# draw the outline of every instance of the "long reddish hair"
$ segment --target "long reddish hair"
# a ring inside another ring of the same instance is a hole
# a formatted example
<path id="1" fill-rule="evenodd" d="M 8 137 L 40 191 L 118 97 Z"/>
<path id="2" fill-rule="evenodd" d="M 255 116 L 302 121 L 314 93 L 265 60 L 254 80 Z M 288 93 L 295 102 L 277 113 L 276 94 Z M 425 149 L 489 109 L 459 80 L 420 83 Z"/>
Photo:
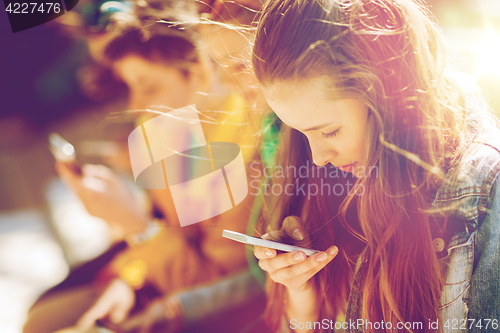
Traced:
<path id="1" fill-rule="evenodd" d="M 333 244 L 339 247 L 340 253 L 335 260 L 315 276 L 323 309 L 322 318 L 334 318 L 344 311 L 353 277 L 353 257 L 359 254 L 360 246 L 353 239 L 358 238 L 367 245 L 368 270 L 362 296 L 362 317 L 372 322 L 392 322 L 394 332 L 397 322 L 423 322 L 439 319 L 439 300 L 444 282 L 437 256 L 432 245 L 429 206 L 447 171 L 460 157 L 472 136 L 468 134 L 471 128 L 481 126 L 467 122 L 466 97 L 459 83 L 446 71 L 441 33 L 423 1 L 411 0 L 269 0 L 263 9 L 257 29 L 252 57 L 253 67 L 259 81 L 264 88 L 278 82 L 293 82 L 324 75 L 330 78 L 336 98 L 356 98 L 369 106 L 374 125 L 370 133 L 371 145 L 368 149 L 368 164 L 375 167 L 366 177 L 357 179 L 357 187 L 353 187 L 340 206 L 340 220 L 334 218 L 338 199 L 325 196 L 310 198 L 283 195 L 272 198 L 267 207 L 265 228 L 278 229 L 284 217 L 292 213 L 307 216 L 306 227 L 316 248 L 325 249 Z M 300 165 L 312 160 L 305 136 L 283 124 L 276 165 Z M 285 298 L 284 287 L 270 282 L 268 317 L 276 329 L 282 316 Z M 282 185 L 298 183 L 297 177 L 289 176 L 271 180 Z M 354 205 L 357 210 L 358 228 L 346 214 Z M 422 332 L 432 331 L 424 323 Z M 309 182 L 318 181 L 313 179 L 301 180 Z"/>

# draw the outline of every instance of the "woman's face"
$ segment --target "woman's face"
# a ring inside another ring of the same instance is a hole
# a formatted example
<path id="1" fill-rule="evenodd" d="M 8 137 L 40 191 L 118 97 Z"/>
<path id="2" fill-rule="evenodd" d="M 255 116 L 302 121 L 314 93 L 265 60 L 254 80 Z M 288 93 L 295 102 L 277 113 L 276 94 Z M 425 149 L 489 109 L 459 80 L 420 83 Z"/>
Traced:
<path id="1" fill-rule="evenodd" d="M 115 63 L 115 69 L 117 73 L 129 88 L 129 92 L 128 109 L 141 109 L 156 105 L 165 106 L 174 109 L 182 107 L 190 104 L 194 104 L 194 100 L 198 86 L 198 82 L 193 74 L 188 77 L 179 69 L 162 62 L 153 61 L 134 55 L 127 55 Z"/>
<path id="2" fill-rule="evenodd" d="M 369 119 L 368 107 L 357 99 L 333 99 L 330 81 L 323 76 L 294 82 L 286 82 L 274 83 L 262 90 L 269 105 L 284 123 L 302 133 L 307 137 L 312 153 L 313 160 L 316 165 L 321 166 L 330 163 L 342 170 L 350 172 L 358 178 L 367 175 L 367 147 L 369 147 L 369 137 L 368 133 Z"/>

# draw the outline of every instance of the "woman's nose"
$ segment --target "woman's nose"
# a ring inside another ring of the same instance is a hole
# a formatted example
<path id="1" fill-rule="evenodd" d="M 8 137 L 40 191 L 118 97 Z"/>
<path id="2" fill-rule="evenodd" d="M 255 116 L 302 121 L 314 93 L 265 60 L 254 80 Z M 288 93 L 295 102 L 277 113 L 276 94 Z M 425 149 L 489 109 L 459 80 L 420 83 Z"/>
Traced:
<path id="1" fill-rule="evenodd" d="M 312 154 L 313 162 L 318 166 L 323 166 L 329 163 L 337 154 L 337 152 L 323 143 L 316 140 L 309 139 L 310 146 Z"/>

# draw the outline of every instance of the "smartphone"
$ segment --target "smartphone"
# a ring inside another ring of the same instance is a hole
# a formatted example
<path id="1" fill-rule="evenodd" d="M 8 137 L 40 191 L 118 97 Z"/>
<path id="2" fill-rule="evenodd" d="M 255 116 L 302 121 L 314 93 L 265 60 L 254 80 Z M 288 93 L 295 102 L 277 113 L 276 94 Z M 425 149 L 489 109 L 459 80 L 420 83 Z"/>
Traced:
<path id="1" fill-rule="evenodd" d="M 67 164 L 74 173 L 78 175 L 82 175 L 82 171 L 81 167 L 76 160 L 76 153 L 73 145 L 68 142 L 57 133 L 51 133 L 48 138 L 49 142 L 49 148 L 51 152 L 56 160 L 61 162 Z"/>
<path id="2" fill-rule="evenodd" d="M 320 251 L 309 249 L 291 245 L 286 244 L 274 241 L 266 240 L 250 236 L 236 232 L 228 230 L 223 230 L 222 236 L 226 238 L 246 244 L 255 245 L 263 247 L 270 248 L 285 252 L 302 251 L 308 256 L 310 256 L 316 253 L 319 253 Z"/>

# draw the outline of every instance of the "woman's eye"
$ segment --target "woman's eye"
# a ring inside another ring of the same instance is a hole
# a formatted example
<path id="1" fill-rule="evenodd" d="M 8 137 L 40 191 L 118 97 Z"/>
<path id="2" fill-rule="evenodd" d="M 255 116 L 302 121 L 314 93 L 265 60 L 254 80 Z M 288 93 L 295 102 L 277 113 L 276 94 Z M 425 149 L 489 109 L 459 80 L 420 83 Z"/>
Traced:
<path id="1" fill-rule="evenodd" d="M 328 133 L 322 133 L 322 137 L 325 138 L 330 138 L 335 137 L 337 136 L 340 129 L 340 128 L 332 132 Z"/>

